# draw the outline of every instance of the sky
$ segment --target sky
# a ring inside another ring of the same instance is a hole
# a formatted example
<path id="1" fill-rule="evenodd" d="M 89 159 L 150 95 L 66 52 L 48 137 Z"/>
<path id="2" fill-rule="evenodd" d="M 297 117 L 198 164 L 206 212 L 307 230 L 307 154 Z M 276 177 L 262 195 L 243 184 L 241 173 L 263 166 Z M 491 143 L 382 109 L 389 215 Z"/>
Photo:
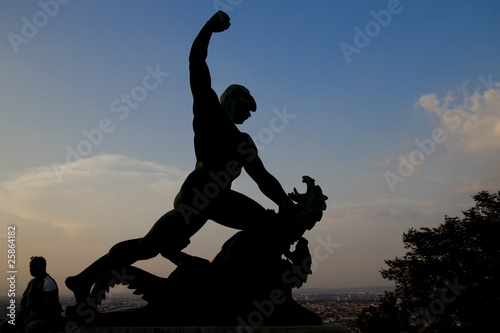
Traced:
<path id="1" fill-rule="evenodd" d="M 62 294 L 68 293 L 63 279 L 80 271 L 120 241 L 144 236 L 159 217 L 172 208 L 173 200 L 184 178 L 194 167 L 191 96 L 188 79 L 188 57 L 191 44 L 202 26 L 220 8 L 232 18 L 229 30 L 212 35 L 207 62 L 211 72 L 213 89 L 220 95 L 230 83 L 245 84 L 257 101 L 257 112 L 238 128 L 254 137 L 266 168 L 280 181 L 286 192 L 306 190 L 301 176 L 310 175 L 329 197 L 322 221 L 305 234 L 314 260 L 314 271 L 304 288 L 346 288 L 393 285 L 379 275 L 385 261 L 405 254 L 402 236 L 409 228 L 433 227 L 475 205 L 472 196 L 482 190 L 499 191 L 500 183 L 500 1 L 354 1 L 250 1 L 246 0 L 186 1 L 77 1 L 57 0 L 23 1 L 0 0 L 0 242 L 0 252 L 8 254 L 8 226 L 16 226 L 16 287 L 22 291 L 29 280 L 29 257 L 40 254 L 48 260 L 48 272 L 57 280 Z M 211 259 L 236 231 L 209 221 L 191 240 L 187 253 Z M 278 209 L 244 172 L 233 187 L 269 209 Z M 158 275 L 167 276 L 175 267 L 161 256 L 136 265 Z M 6 254 L 0 265 L 7 276 Z M 8 281 L 2 280 L 0 290 L 6 293 Z"/>

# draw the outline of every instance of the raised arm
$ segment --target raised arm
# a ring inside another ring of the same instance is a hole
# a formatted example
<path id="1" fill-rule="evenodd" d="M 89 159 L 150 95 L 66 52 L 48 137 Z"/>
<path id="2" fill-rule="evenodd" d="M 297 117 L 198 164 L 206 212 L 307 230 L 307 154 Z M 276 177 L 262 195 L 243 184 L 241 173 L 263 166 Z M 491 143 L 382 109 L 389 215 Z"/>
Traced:
<path id="1" fill-rule="evenodd" d="M 214 32 L 221 32 L 227 29 L 230 25 L 228 15 L 222 11 L 219 11 L 211 17 L 203 27 L 193 42 L 189 58 L 190 82 L 192 92 L 194 96 L 201 94 L 205 94 L 211 91 L 211 82 L 210 73 L 206 61 L 210 39 Z"/>

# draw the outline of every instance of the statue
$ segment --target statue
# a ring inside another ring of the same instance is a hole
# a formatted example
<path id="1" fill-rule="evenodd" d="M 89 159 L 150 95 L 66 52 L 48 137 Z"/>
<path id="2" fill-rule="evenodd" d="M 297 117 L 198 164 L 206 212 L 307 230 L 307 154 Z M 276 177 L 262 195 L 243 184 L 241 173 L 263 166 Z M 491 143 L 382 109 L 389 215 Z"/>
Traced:
<path id="1" fill-rule="evenodd" d="M 242 124 L 256 108 L 256 104 L 248 89 L 240 85 L 233 84 L 226 89 L 219 99 L 211 87 L 210 73 L 206 61 L 209 42 L 212 34 L 224 31 L 230 26 L 228 15 L 220 10 L 205 24 L 193 42 L 189 58 L 190 81 L 193 98 L 193 113 L 194 147 L 196 162 L 194 170 L 188 175 L 174 201 L 174 208 L 161 217 L 144 237 L 121 242 L 113 246 L 108 253 L 77 275 L 66 278 L 66 286 L 74 292 L 77 304 L 76 309 L 90 299 L 101 301 L 109 287 L 120 281 L 110 278 L 111 272 L 122 271 L 135 279 L 126 282 L 139 293 L 143 293 L 149 308 L 160 309 L 170 308 L 170 313 L 182 313 L 178 306 L 173 310 L 173 304 L 185 304 L 186 292 L 201 295 L 204 302 L 223 304 L 234 296 L 229 289 L 241 287 L 242 270 L 247 270 L 249 261 L 254 261 L 259 274 L 268 275 L 267 270 L 274 270 L 274 278 L 279 284 L 281 270 L 294 269 L 295 274 L 300 271 L 300 277 L 289 277 L 295 287 L 300 286 L 310 273 L 310 258 L 307 248 L 307 242 L 301 235 L 321 218 L 322 211 L 326 208 L 325 197 L 310 177 L 303 177 L 309 188 L 304 196 L 296 192 L 288 196 L 276 178 L 267 171 L 250 136 L 237 128 L 236 124 Z M 204 259 L 191 256 L 181 251 L 190 243 L 190 237 L 196 233 L 209 219 L 228 227 L 242 230 L 225 243 L 221 252 L 211 263 Z M 252 199 L 231 189 L 231 184 L 241 173 L 243 168 L 257 184 L 261 191 L 279 207 L 279 213 L 266 209 Z M 139 260 L 147 260 L 160 254 L 178 266 L 168 279 L 161 279 L 130 265 Z M 217 315 L 201 302 L 195 301 L 201 313 L 206 313 L 205 321 L 227 322 L 227 314 L 232 312 L 238 318 L 244 316 L 246 303 L 235 308 L 217 321 Z M 264 286 L 266 279 L 261 279 L 258 285 L 267 290 L 269 286 Z M 210 294 L 198 292 L 200 287 L 206 290 L 209 285 Z M 255 297 L 256 293 L 252 292 L 239 300 Z M 287 251 L 297 240 L 297 246 L 294 252 Z M 272 252 L 273 261 L 266 260 Z M 291 294 L 283 298 L 291 300 Z M 283 254 L 288 260 L 281 259 Z M 247 281 L 250 286 L 255 282 Z M 287 288 L 293 287 L 288 283 Z"/>
<path id="2" fill-rule="evenodd" d="M 321 325 L 321 318 L 293 301 L 292 289 L 301 287 L 311 273 L 312 260 L 308 248 L 308 242 L 303 236 L 306 230 L 310 230 L 322 218 L 322 213 L 326 208 L 326 199 L 321 190 L 310 177 L 304 176 L 303 181 L 307 186 L 307 191 L 300 195 L 296 190 L 288 196 L 293 199 L 295 211 L 285 227 L 273 221 L 281 218 L 272 210 L 269 214 L 269 228 L 240 231 L 224 243 L 221 250 L 212 261 L 182 253 L 178 257 L 178 267 L 166 278 L 159 277 L 133 266 L 124 267 L 119 273 L 127 278 L 120 281 L 112 271 L 102 274 L 95 287 L 99 289 L 98 300 L 103 298 L 108 289 L 119 283 L 123 283 L 148 302 L 147 307 L 134 311 L 103 313 L 96 316 L 90 325 L 149 326 L 249 326 L 274 325 L 290 326 L 301 325 Z M 85 313 L 89 310 L 82 307 L 80 312 Z M 291 245 L 295 245 L 295 249 L 290 251 Z"/>

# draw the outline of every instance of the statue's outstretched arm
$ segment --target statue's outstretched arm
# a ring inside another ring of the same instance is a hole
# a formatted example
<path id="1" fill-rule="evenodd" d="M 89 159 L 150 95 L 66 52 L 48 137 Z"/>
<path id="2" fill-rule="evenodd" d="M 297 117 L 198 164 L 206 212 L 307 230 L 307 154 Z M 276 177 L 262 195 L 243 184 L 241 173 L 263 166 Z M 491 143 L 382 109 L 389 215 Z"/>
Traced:
<path id="1" fill-rule="evenodd" d="M 228 15 L 222 11 L 218 11 L 214 16 L 211 17 L 203 27 L 193 42 L 189 58 L 190 82 L 192 92 L 194 96 L 207 93 L 211 90 L 211 82 L 210 73 L 206 61 L 208 53 L 208 47 L 211 37 L 214 32 L 220 32 L 226 30 L 230 24 Z"/>
<path id="2" fill-rule="evenodd" d="M 249 149 L 253 149 L 253 153 L 245 165 L 245 170 L 248 174 L 257 184 L 262 193 L 265 195 L 280 207 L 280 209 L 287 209 L 288 207 L 293 206 L 293 202 L 286 193 L 277 179 L 266 170 L 262 161 L 258 155 L 257 148 L 249 136 L 248 135 Z"/>

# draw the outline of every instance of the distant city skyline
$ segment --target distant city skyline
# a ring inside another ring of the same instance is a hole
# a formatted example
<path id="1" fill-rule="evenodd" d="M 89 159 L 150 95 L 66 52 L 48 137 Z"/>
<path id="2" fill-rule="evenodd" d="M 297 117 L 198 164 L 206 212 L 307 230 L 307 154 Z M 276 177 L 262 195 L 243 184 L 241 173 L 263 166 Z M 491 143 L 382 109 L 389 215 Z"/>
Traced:
<path id="1" fill-rule="evenodd" d="M 3 1 L 0 5 L 0 49 L 1 53 L 0 126 L 0 253 L 8 254 L 7 225 L 16 225 L 16 288 L 21 293 L 30 279 L 28 265 L 31 255 L 44 256 L 62 294 L 68 294 L 64 281 L 107 252 L 116 242 L 144 236 L 159 217 L 169 210 L 183 180 L 195 165 L 193 148 L 192 101 L 189 84 L 188 57 L 191 44 L 204 23 L 222 6 L 231 18 L 231 28 L 212 36 L 207 62 L 211 71 L 213 89 L 220 95 L 230 83 L 245 84 L 257 101 L 257 111 L 239 128 L 254 138 L 267 169 L 281 182 L 286 191 L 305 191 L 302 175 L 310 175 L 329 197 L 322 221 L 306 234 L 314 261 L 314 271 L 304 287 L 334 288 L 393 285 L 379 275 L 385 260 L 404 255 L 402 236 L 409 228 L 434 227 L 443 222 L 445 215 L 457 216 L 475 204 L 470 196 L 482 190 L 500 190 L 500 65 L 500 2 L 496 1 L 314 1 L 163 1 L 159 2 L 42 0 L 38 1 Z M 185 251 L 211 260 L 235 231 L 209 221 L 192 239 Z M 233 187 L 269 209 L 276 209 L 244 172 Z M 175 267 L 161 256 L 136 265 L 157 275 L 167 276 Z M 8 290 L 8 281 L 2 279 L 0 290 Z"/>
<path id="2" fill-rule="evenodd" d="M 294 294 L 294 299 L 297 303 L 315 313 L 321 317 L 325 325 L 333 324 L 344 325 L 355 330 L 357 327 L 357 315 L 361 312 L 364 307 L 375 305 L 379 302 L 379 297 L 384 292 L 378 288 L 365 288 L 358 290 L 341 289 L 337 290 L 320 289 L 310 290 L 300 288 Z M 120 310 L 126 310 L 132 308 L 140 308 L 145 306 L 146 302 L 137 295 L 132 295 L 119 287 L 119 291 L 113 290 L 99 308 L 101 312 L 106 312 Z M 64 308 L 69 305 L 73 305 L 73 298 L 67 295 L 63 295 L 59 300 Z M 0 297 L 0 318 L 5 314 L 8 299 L 4 297 Z"/>

